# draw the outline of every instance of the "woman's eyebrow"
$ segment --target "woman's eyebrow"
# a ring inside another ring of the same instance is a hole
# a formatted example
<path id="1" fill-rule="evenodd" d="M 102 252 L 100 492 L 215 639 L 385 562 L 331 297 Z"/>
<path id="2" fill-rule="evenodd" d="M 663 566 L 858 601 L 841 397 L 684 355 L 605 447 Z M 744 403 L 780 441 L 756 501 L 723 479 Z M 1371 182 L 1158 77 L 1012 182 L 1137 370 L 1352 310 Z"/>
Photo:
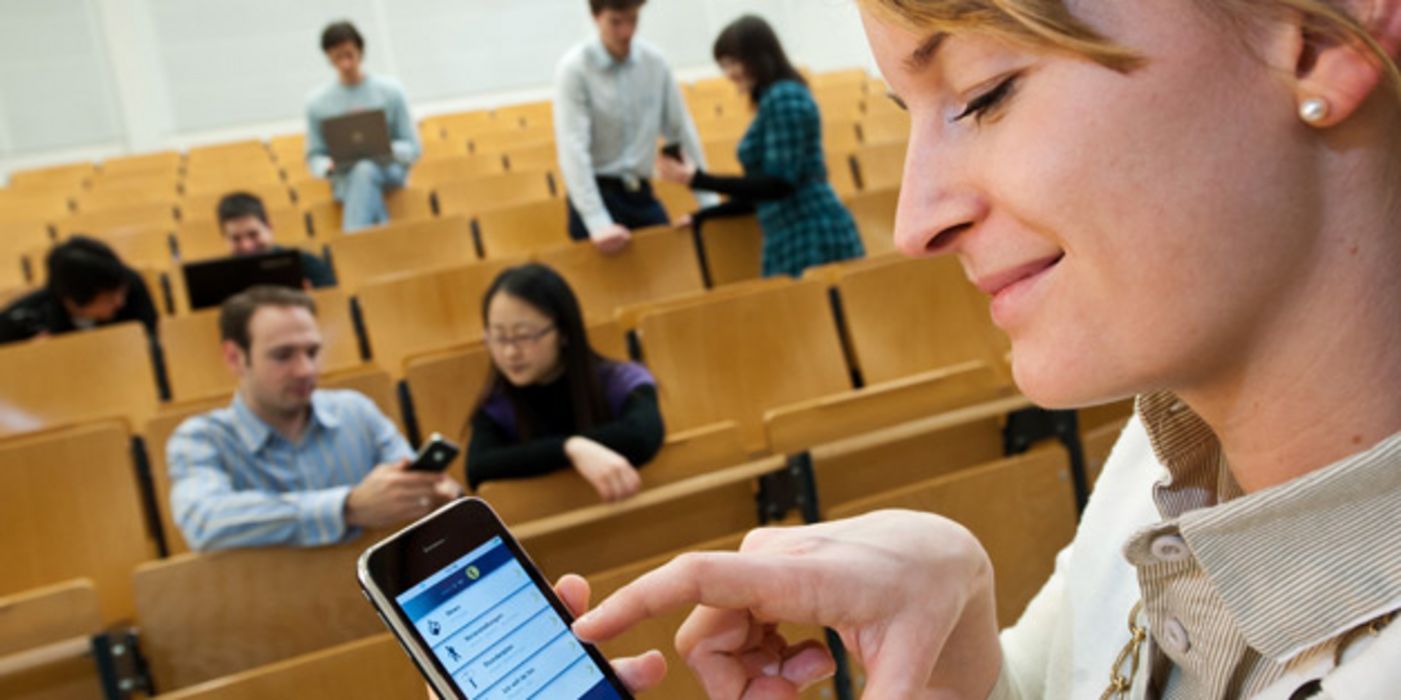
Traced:
<path id="1" fill-rule="evenodd" d="M 936 32 L 924 40 L 905 60 L 904 64 L 907 71 L 913 73 L 923 71 L 934 59 L 936 54 L 943 42 L 949 35 L 944 32 Z"/>

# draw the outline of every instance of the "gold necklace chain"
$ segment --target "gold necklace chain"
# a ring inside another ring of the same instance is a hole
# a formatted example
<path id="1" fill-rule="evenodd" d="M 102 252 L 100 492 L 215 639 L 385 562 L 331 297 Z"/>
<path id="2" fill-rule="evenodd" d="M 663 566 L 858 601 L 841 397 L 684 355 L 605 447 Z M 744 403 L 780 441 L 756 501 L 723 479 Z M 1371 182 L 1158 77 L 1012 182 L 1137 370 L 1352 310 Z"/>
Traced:
<path id="1" fill-rule="evenodd" d="M 1119 654 L 1111 668 L 1109 685 L 1101 696 L 1100 700 L 1112 700 L 1126 698 L 1138 671 L 1141 648 L 1147 637 L 1147 629 L 1139 624 L 1138 619 L 1143 606 L 1140 599 L 1131 609 L 1128 620 L 1128 626 L 1131 637 Z M 1121 675 L 1127 664 L 1128 676 Z"/>

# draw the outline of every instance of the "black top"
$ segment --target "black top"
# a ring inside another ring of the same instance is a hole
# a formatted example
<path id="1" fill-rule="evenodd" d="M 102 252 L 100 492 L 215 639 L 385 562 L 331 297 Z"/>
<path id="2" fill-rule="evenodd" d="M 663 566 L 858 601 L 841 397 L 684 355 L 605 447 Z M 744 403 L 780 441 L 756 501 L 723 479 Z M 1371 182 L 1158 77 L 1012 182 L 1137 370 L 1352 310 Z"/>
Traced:
<path id="1" fill-rule="evenodd" d="M 314 288 L 325 288 L 335 286 L 337 281 L 335 274 L 330 265 L 321 257 L 304 250 L 300 250 L 300 263 L 304 278 Z"/>
<path id="2" fill-rule="evenodd" d="M 705 190 L 751 201 L 771 201 L 781 199 L 791 195 L 796 191 L 794 184 L 783 178 L 760 174 L 749 174 L 741 176 L 717 176 L 698 169 L 694 174 L 690 184 L 691 188 Z"/>
<path id="3" fill-rule="evenodd" d="M 41 333 L 56 335 L 77 330 L 76 326 L 58 297 L 46 287 L 35 291 L 17 300 L 0 312 L 0 343 L 9 343 L 29 339 Z M 149 336 L 155 336 L 157 322 L 157 311 L 141 275 L 127 268 L 127 292 L 126 303 L 117 312 L 113 319 L 97 325 L 107 325 L 134 320 L 142 322 Z"/>
<path id="4" fill-rule="evenodd" d="M 619 415 L 613 420 L 583 431 L 577 431 L 568 382 L 563 377 L 550 384 L 520 388 L 522 408 L 531 413 L 536 438 L 520 442 L 480 409 L 472 416 L 471 427 L 472 432 L 466 459 L 469 485 L 475 490 L 484 481 L 535 476 L 570 467 L 571 463 L 564 451 L 565 440 L 576 435 L 595 441 L 620 454 L 636 467 L 640 467 L 653 458 L 661 448 L 664 434 L 655 385 L 640 385 L 624 399 Z"/>

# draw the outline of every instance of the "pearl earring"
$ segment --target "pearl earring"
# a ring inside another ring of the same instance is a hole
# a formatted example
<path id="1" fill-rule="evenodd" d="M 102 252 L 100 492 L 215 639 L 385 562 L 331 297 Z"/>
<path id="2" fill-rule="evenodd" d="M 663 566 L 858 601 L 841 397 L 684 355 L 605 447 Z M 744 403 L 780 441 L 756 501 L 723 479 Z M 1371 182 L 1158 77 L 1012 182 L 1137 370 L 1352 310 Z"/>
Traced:
<path id="1" fill-rule="evenodd" d="M 1328 116 L 1329 110 L 1329 104 L 1324 98 L 1314 97 L 1303 101 L 1300 105 L 1299 110 L 1299 115 L 1302 120 L 1307 123 L 1316 125 Z"/>

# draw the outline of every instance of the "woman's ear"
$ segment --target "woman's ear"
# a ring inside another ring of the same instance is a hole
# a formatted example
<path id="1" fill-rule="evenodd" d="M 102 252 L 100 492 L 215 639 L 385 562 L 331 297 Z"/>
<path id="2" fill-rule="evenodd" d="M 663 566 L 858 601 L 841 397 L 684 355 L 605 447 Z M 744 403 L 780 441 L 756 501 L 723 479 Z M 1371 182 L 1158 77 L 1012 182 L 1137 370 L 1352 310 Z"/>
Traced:
<path id="1" fill-rule="evenodd" d="M 1297 28 L 1302 35 L 1296 69 L 1296 101 L 1301 107 L 1301 116 L 1313 127 L 1327 127 L 1341 123 L 1355 113 L 1390 76 L 1375 49 L 1380 49 L 1395 60 L 1401 49 L 1401 0 L 1359 0 L 1350 3 L 1360 24 L 1365 28 L 1375 45 L 1369 46 L 1360 41 L 1316 33 L 1304 25 Z"/>

